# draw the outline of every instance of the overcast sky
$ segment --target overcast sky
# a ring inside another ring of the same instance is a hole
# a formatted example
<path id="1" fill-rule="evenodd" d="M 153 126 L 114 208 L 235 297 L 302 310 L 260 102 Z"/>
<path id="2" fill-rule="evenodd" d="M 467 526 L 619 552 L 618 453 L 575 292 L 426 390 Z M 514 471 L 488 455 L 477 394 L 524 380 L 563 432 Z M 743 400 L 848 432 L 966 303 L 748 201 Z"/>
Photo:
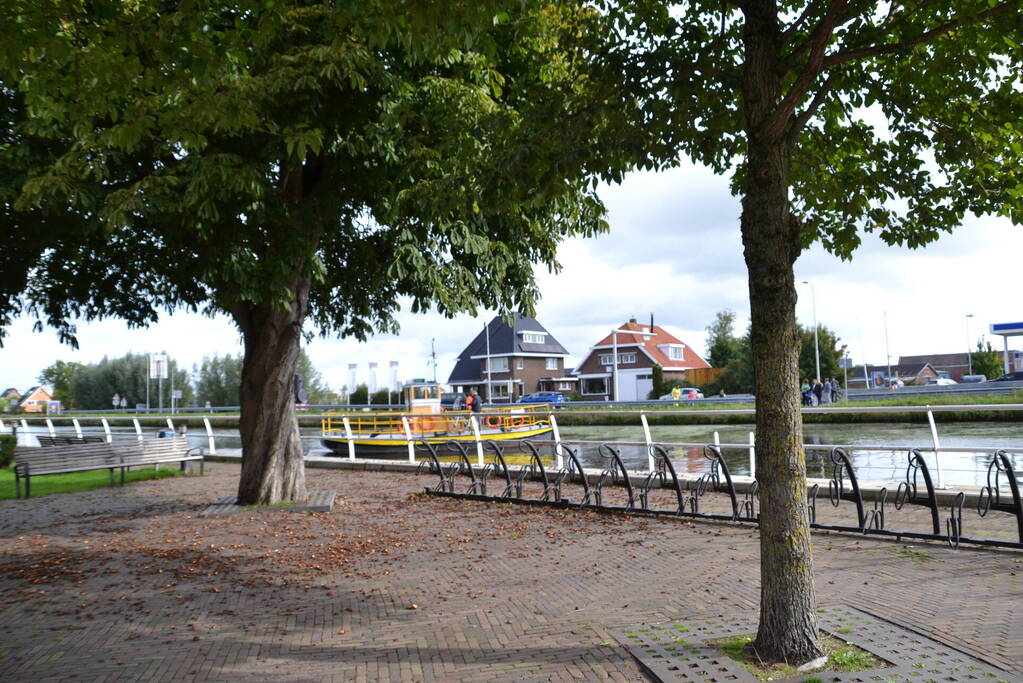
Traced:
<path id="1" fill-rule="evenodd" d="M 665 172 L 630 174 L 622 185 L 601 190 L 609 211 L 610 233 L 595 239 L 567 241 L 558 252 L 563 268 L 559 274 L 539 273 L 542 297 L 537 306 L 537 318 L 573 355 L 576 363 L 599 338 L 632 316 L 666 327 L 703 354 L 707 327 L 718 310 L 731 309 L 738 315 L 737 332 L 745 332 L 749 314 L 746 277 L 738 223 L 739 201 L 728 193 L 728 181 L 694 165 Z M 966 351 L 968 335 L 974 340 L 988 332 L 989 323 L 1023 320 L 1018 270 L 1023 244 L 1023 230 L 1002 219 L 969 219 L 964 226 L 923 250 L 894 249 L 867 235 L 851 262 L 843 262 L 814 246 L 796 262 L 797 281 L 811 281 L 816 294 L 816 319 L 837 333 L 854 362 L 886 363 L 884 311 L 892 364 L 901 355 Z M 176 314 L 145 330 L 130 330 L 118 320 L 79 325 L 79 351 L 60 345 L 53 331 L 32 333 L 33 320 L 21 319 L 12 326 L 0 352 L 0 384 L 24 390 L 37 382 L 38 372 L 58 359 L 87 363 L 127 354 L 166 351 L 189 369 L 205 355 L 240 353 L 240 339 L 229 318 Z M 436 339 L 438 380 L 445 381 L 459 353 L 493 313 L 481 313 L 478 317 L 462 316 L 451 320 L 435 315 L 400 315 L 401 334 L 377 336 L 366 342 L 315 339 L 306 349 L 328 384 L 337 390 L 348 382 L 347 363 L 358 363 L 359 382 L 367 381 L 367 362 L 379 362 L 378 381 L 383 385 L 388 360 L 400 361 L 399 379 L 433 376 L 429 360 L 431 339 Z M 802 324 L 812 325 L 814 310 L 810 286 L 800 284 L 797 314 Z M 998 349 L 1002 338 L 987 336 Z"/>

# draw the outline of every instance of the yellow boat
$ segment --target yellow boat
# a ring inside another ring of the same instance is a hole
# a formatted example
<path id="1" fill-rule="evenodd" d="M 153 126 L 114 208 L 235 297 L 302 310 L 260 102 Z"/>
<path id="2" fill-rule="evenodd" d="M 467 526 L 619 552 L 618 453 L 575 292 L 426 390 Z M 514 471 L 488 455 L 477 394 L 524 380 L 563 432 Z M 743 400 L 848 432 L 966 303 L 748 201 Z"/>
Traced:
<path id="1" fill-rule="evenodd" d="M 549 419 L 549 406 L 542 404 L 513 405 L 488 408 L 478 414 L 468 411 L 442 411 L 440 403 L 442 388 L 440 384 L 425 383 L 405 386 L 405 398 L 410 410 L 399 412 L 370 412 L 328 413 L 321 422 L 321 444 L 339 455 L 348 456 L 349 439 L 353 443 L 356 457 L 373 458 L 402 457 L 408 455 L 408 441 L 442 445 L 451 441 L 474 442 L 478 439 L 499 441 L 542 440 L 550 437 L 553 429 Z"/>

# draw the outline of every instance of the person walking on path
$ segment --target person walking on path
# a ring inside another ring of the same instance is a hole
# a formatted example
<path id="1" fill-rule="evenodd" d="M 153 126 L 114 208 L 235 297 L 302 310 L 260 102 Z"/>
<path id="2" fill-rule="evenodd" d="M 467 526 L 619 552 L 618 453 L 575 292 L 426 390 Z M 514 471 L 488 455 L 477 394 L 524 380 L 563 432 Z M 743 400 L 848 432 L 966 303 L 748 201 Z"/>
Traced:
<path id="1" fill-rule="evenodd" d="M 470 394 L 471 404 L 471 411 L 474 413 L 480 413 L 482 410 L 482 402 L 481 398 L 475 389 L 473 389 Z"/>
<path id="2" fill-rule="evenodd" d="M 680 406 L 678 402 L 681 396 L 681 387 L 675 386 L 671 392 L 672 400 L 675 402 L 674 405 L 676 407 Z"/>
<path id="3" fill-rule="evenodd" d="M 832 386 L 830 380 L 830 378 L 826 378 L 822 384 L 821 403 L 825 405 L 828 405 L 832 403 Z"/>
<path id="4" fill-rule="evenodd" d="M 814 399 L 813 406 L 819 406 L 822 400 L 823 386 L 819 378 L 814 378 L 813 383 L 812 392 Z"/>

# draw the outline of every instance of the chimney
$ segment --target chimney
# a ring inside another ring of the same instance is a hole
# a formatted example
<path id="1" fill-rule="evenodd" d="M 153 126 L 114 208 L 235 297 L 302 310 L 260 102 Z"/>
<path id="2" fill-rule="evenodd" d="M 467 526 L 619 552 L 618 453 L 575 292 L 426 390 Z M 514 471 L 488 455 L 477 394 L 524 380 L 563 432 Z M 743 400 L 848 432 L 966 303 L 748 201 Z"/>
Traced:
<path id="1" fill-rule="evenodd" d="M 649 330 L 652 334 L 654 331 L 654 315 L 651 311 L 650 318 L 650 328 Z"/>
<path id="2" fill-rule="evenodd" d="M 634 317 L 630 317 L 629 322 L 631 324 L 635 324 L 637 323 L 637 319 L 633 316 Z"/>

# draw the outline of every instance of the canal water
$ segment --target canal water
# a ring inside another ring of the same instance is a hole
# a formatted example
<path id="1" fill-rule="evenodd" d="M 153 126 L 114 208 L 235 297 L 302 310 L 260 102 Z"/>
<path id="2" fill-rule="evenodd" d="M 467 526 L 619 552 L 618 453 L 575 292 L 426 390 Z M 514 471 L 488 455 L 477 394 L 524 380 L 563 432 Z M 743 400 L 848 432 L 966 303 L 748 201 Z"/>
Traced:
<path id="1" fill-rule="evenodd" d="M 840 445 L 846 447 L 857 474 L 863 481 L 900 482 L 905 474 L 909 448 L 931 448 L 932 441 L 929 425 L 923 424 L 879 423 L 805 425 L 805 444 Z M 942 477 L 947 485 L 980 486 L 985 484 L 992 453 L 1001 448 L 1023 449 L 1023 424 L 1001 422 L 938 424 L 938 437 L 943 448 L 962 447 L 972 449 L 967 452 L 941 452 Z M 721 444 L 748 444 L 751 426 L 719 425 L 694 426 L 651 426 L 651 437 L 656 444 L 713 444 L 715 431 Z M 569 444 L 575 441 L 602 442 L 644 442 L 643 428 L 637 426 L 615 426 L 561 427 L 561 439 Z M 709 464 L 700 445 L 670 447 L 672 458 L 678 473 L 700 474 L 709 471 Z M 731 472 L 737 475 L 750 475 L 749 447 L 723 447 L 723 454 Z M 808 475 L 812 477 L 831 478 L 831 470 L 827 450 L 807 450 Z M 648 463 L 645 445 L 622 445 L 617 447 L 628 469 L 646 470 Z M 584 467 L 603 468 L 607 463 L 599 454 L 597 445 L 582 444 L 575 446 Z M 241 448 L 238 430 L 216 429 L 216 448 L 228 451 Z M 329 451 L 320 444 L 318 427 L 305 427 L 302 432 L 309 455 L 329 455 Z M 205 448 L 208 444 L 205 432 L 193 430 L 188 434 L 191 447 Z M 114 428 L 117 438 L 130 438 L 135 432 L 130 428 Z M 934 453 L 923 453 L 933 474 L 937 478 Z M 1023 469 L 1023 454 L 1012 454 L 1012 460 L 1017 472 Z M 35 439 L 21 432 L 18 440 L 35 446 Z M 83 433 L 101 435 L 101 429 L 83 426 Z M 45 434 L 45 426 L 32 429 Z"/>
<path id="2" fill-rule="evenodd" d="M 909 450 L 913 448 L 931 448 L 933 443 L 928 424 L 859 423 L 851 424 L 804 425 L 804 442 L 808 445 L 840 445 L 846 448 L 858 477 L 865 481 L 892 482 L 901 481 L 905 475 Z M 940 457 L 944 483 L 951 485 L 981 486 L 986 482 L 987 470 L 995 451 L 1002 448 L 1023 448 L 1023 425 L 1010 423 L 1009 422 L 938 424 L 939 443 L 944 448 L 961 447 L 973 449 L 969 452 L 941 452 Z M 695 426 L 651 426 L 651 438 L 658 443 L 713 443 L 715 431 L 721 444 L 749 444 L 751 426 L 720 425 Z M 574 427 L 561 429 L 562 440 L 627 441 L 643 441 L 643 430 L 638 427 Z M 676 471 L 696 474 L 708 471 L 709 467 L 701 446 L 671 448 Z M 749 448 L 726 448 L 721 449 L 731 472 L 738 475 L 751 475 Z M 827 450 L 807 449 L 808 476 L 822 478 L 831 478 L 831 464 Z M 647 458 L 645 446 L 622 446 L 621 452 L 623 460 L 629 468 L 646 469 Z M 600 467 L 602 462 L 595 446 L 583 446 L 582 450 L 584 465 Z M 924 456 L 935 478 L 935 455 L 925 452 Z M 1023 467 L 1023 454 L 1011 455 L 1015 468 Z M 886 446 L 882 449 L 864 448 L 866 446 Z"/>

